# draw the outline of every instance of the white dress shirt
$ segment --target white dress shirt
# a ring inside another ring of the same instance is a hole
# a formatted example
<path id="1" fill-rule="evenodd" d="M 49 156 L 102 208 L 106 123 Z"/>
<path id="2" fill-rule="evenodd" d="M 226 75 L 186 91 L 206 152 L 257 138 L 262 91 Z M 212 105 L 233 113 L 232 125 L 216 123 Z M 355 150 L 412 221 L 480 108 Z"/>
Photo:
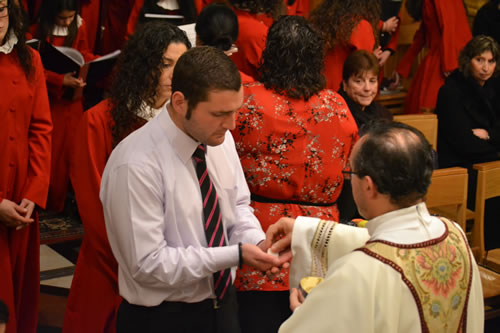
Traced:
<path id="1" fill-rule="evenodd" d="M 227 131 L 224 143 L 207 149 L 207 164 L 210 177 L 217 191 L 224 228 L 229 244 L 225 247 L 208 248 L 203 227 L 204 222 L 201 193 L 192 156 L 199 143 L 190 138 L 173 123 L 165 105 L 165 110 L 156 117 L 122 141 L 113 151 L 108 161 L 102 177 L 100 196 L 103 206 L 107 232 L 112 251 L 119 265 L 118 277 L 120 295 L 130 303 L 145 306 L 154 306 L 166 301 L 198 302 L 208 298 L 215 298 L 213 283 L 213 272 L 238 265 L 238 242 L 256 244 L 266 238 L 250 206 L 250 195 L 231 134 Z"/>

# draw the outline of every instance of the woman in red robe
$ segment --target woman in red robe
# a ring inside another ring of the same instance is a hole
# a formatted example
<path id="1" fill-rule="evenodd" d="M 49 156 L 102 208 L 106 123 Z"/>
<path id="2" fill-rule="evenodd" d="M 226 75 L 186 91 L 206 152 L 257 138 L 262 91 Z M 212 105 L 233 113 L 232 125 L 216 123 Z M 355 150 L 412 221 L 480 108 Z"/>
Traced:
<path id="1" fill-rule="evenodd" d="M 352 51 L 361 49 L 371 52 L 375 50 L 377 30 L 380 18 L 380 0 L 359 0 L 355 1 L 333 0 L 325 0 L 311 13 L 310 18 L 311 23 L 320 31 L 322 32 L 326 41 L 327 49 L 327 54 L 325 58 L 325 66 L 324 73 L 327 80 L 327 88 L 337 91 L 340 87 L 342 79 L 342 70 L 344 61 Z"/>
<path id="2" fill-rule="evenodd" d="M 257 69 L 259 65 L 262 53 L 265 47 L 268 30 L 272 23 L 274 18 L 278 16 L 283 5 L 283 0 L 259 0 L 255 1 L 235 0 L 228 0 L 234 9 L 238 19 L 239 33 L 236 45 L 239 51 L 230 56 L 240 71 L 254 78 L 257 76 Z"/>
<path id="3" fill-rule="evenodd" d="M 24 26 L 21 17 L 21 10 L 15 0 L 0 0 L 0 117 L 2 125 L 0 132 L 0 298 L 8 305 L 10 316 L 7 327 L 7 333 L 35 333 L 37 324 L 40 277 L 39 255 L 39 234 L 38 217 L 34 206 L 44 208 L 47 196 L 50 172 L 51 133 L 52 127 L 43 67 L 38 53 L 26 46 Z"/>
<path id="4" fill-rule="evenodd" d="M 409 14 L 416 20 L 422 20 L 420 27 L 416 33 L 412 44 L 397 68 L 397 72 L 405 78 L 409 75 L 413 62 L 424 46 L 428 46 L 428 52 L 419 67 L 412 81 L 405 104 L 405 113 L 420 113 L 423 108 L 428 109 L 435 108 L 439 89 L 444 84 L 444 80 L 447 75 L 458 67 L 458 55 L 460 51 L 472 37 L 462 0 L 437 1 L 433 0 L 408 0 L 406 4 Z"/>
<path id="5" fill-rule="evenodd" d="M 316 216 L 339 221 L 339 211 L 336 203 L 342 190 L 344 181 L 342 171 L 346 166 L 353 146 L 358 137 L 356 124 L 343 98 L 335 92 L 325 89 L 325 79 L 321 72 L 323 67 L 323 44 L 320 37 L 301 16 L 285 16 L 277 21 L 270 29 L 259 72 L 259 82 L 245 84 L 245 100 L 237 118 L 236 128 L 232 132 L 251 194 L 252 205 L 264 231 L 281 217 Z M 288 270 L 283 270 L 270 280 L 260 272 L 244 265 L 238 272 L 235 284 L 237 288 L 241 328 L 243 333 L 258 332 L 277 332 L 280 324 L 290 316 Z"/>
<path id="6" fill-rule="evenodd" d="M 169 23 L 158 21 L 143 26 L 129 41 L 119 60 L 118 71 L 111 90 L 111 97 L 85 112 L 76 129 L 71 161 L 70 174 L 80 215 L 85 229 L 85 234 L 79 255 L 66 308 L 63 331 L 69 333 L 106 332 L 115 332 L 115 325 L 117 310 L 122 300 L 118 292 L 118 266 L 110 248 L 106 232 L 102 206 L 99 197 L 101 177 L 107 160 L 115 146 L 132 131 L 141 126 L 159 112 L 170 97 L 170 81 L 175 63 L 181 54 L 171 52 L 171 44 L 184 52 L 191 46 L 182 31 Z M 173 60 L 169 67 L 163 67 L 165 59 Z"/>
<path id="7" fill-rule="evenodd" d="M 67 193 L 69 177 L 69 159 L 70 145 L 76 124 L 83 113 L 82 97 L 74 99 L 73 94 L 74 89 L 82 88 L 85 84 L 82 79 L 74 77 L 73 73 L 59 74 L 47 70 L 45 71 L 53 124 L 52 143 L 52 154 L 58 158 L 52 159 L 51 174 L 47 209 L 56 212 L 62 211 Z M 77 1 L 52 0 L 43 2 L 40 12 L 38 23 L 31 28 L 32 35 L 42 41 L 57 46 L 69 46 L 79 51 L 84 57 L 85 61 L 90 61 L 95 57 L 88 48 L 85 22 L 77 14 Z"/>

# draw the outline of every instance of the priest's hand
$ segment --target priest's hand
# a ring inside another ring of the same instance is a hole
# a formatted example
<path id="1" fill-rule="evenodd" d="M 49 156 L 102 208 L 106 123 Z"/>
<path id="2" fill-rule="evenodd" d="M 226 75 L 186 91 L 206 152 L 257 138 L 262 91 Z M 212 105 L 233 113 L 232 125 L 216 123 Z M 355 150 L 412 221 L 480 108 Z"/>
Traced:
<path id="1" fill-rule="evenodd" d="M 289 298 L 290 304 L 290 308 L 292 311 L 292 312 L 296 310 L 304 301 L 305 300 L 303 294 L 296 288 L 292 288 Z"/>
<path id="2" fill-rule="evenodd" d="M 275 267 L 280 267 L 280 260 L 275 256 L 271 254 L 266 253 L 260 246 L 249 244 L 242 244 L 242 259 L 243 263 L 263 272 L 267 271 Z"/>
<path id="3" fill-rule="evenodd" d="M 26 217 L 29 212 L 27 208 L 22 207 L 11 201 L 7 199 L 3 199 L 0 203 L 0 222 L 8 227 L 14 227 L 17 229 L 19 229 L 26 226 L 34 221 L 31 217 Z"/>

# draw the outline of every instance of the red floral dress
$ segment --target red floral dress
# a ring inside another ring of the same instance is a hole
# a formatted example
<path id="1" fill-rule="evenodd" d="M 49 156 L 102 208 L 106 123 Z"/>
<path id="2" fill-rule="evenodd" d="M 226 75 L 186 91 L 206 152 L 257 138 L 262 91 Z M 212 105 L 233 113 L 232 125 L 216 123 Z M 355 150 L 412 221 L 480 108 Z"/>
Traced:
<path id="1" fill-rule="evenodd" d="M 358 137 L 357 126 L 343 98 L 333 91 L 324 90 L 307 101 L 288 98 L 265 88 L 261 83 L 245 84 L 245 101 L 240 111 L 233 134 L 249 188 L 252 194 L 252 205 L 264 231 L 281 217 L 313 216 L 331 220 L 338 220 L 339 213 L 335 203 L 341 192 L 343 181 L 342 171 L 346 165 L 354 144 Z M 270 281 L 261 273 L 244 265 L 238 272 L 235 284 L 239 290 L 266 290 L 271 291 L 288 290 L 288 270 L 284 270 Z"/>

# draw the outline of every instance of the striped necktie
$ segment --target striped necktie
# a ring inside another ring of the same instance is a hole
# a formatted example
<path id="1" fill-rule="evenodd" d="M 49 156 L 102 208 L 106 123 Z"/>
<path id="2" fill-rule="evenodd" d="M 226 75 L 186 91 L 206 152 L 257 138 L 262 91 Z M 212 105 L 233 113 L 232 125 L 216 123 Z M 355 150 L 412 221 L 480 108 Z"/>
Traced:
<path id="1" fill-rule="evenodd" d="M 199 181 L 203 203 L 204 227 L 208 247 L 218 247 L 227 245 L 223 228 L 221 212 L 220 212 L 216 190 L 209 176 L 206 161 L 206 145 L 200 144 L 194 152 L 193 157 L 195 163 L 197 176 Z M 222 300 L 231 282 L 231 271 L 229 268 L 222 271 L 214 272 L 214 283 L 215 293 L 218 301 Z"/>

